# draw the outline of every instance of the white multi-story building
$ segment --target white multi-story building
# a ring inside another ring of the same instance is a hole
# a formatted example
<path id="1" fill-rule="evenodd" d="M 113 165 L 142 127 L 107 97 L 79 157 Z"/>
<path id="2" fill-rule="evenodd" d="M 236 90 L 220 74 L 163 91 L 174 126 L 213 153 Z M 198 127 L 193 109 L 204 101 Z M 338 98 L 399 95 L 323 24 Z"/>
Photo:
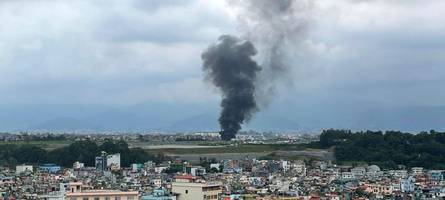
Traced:
<path id="1" fill-rule="evenodd" d="M 210 169 L 215 168 L 213 169 L 220 170 L 220 163 L 211 163 L 210 165 Z"/>
<path id="2" fill-rule="evenodd" d="M 424 171 L 423 167 L 413 167 L 412 169 L 411 167 L 412 174 L 416 176 L 421 175 L 423 175 Z"/>
<path id="3" fill-rule="evenodd" d="M 365 168 L 367 169 L 366 176 L 368 178 L 372 179 L 377 178 L 383 176 L 383 173 L 377 165 L 372 165 Z"/>
<path id="4" fill-rule="evenodd" d="M 407 178 L 408 174 L 407 170 L 391 170 L 393 171 L 388 172 L 392 175 L 397 178 Z"/>
<path id="5" fill-rule="evenodd" d="M 282 166 L 280 166 L 283 170 L 285 172 L 289 171 L 291 166 L 289 162 L 290 161 L 280 161 L 280 165 Z"/>
<path id="6" fill-rule="evenodd" d="M 151 181 L 153 185 L 157 188 L 160 188 L 161 187 L 163 182 L 161 178 L 157 178 L 155 179 L 154 179 Z"/>
<path id="7" fill-rule="evenodd" d="M 366 169 L 363 167 L 356 167 L 351 169 L 351 173 L 352 173 L 354 177 L 359 179 L 364 177 L 366 173 Z"/>
<path id="8" fill-rule="evenodd" d="M 298 162 L 297 160 L 297 162 L 293 164 L 293 169 L 295 172 L 300 174 L 304 176 L 306 173 L 306 167 L 304 162 L 299 160 Z"/>
<path id="9" fill-rule="evenodd" d="M 144 167 L 146 171 L 147 170 L 150 171 L 154 169 L 155 165 L 156 164 L 152 161 L 148 161 L 144 163 Z"/>
<path id="10" fill-rule="evenodd" d="M 77 160 L 74 164 L 73 162 L 73 169 L 79 169 L 84 168 L 84 163 L 82 163 L 78 161 Z"/>
<path id="11" fill-rule="evenodd" d="M 121 164 L 120 153 L 116 153 L 118 154 L 107 155 L 107 168 L 108 168 L 112 170 L 120 170 L 121 166 Z"/>
<path id="12" fill-rule="evenodd" d="M 349 172 L 342 172 L 341 175 L 341 179 L 346 180 L 355 179 L 355 177 L 353 173 Z"/>
<path id="13" fill-rule="evenodd" d="M 370 184 L 365 190 L 366 192 L 371 193 L 372 193 L 378 196 L 383 195 L 388 195 L 392 193 L 394 189 L 393 186 L 385 184 Z"/>
<path id="14" fill-rule="evenodd" d="M 284 192 L 288 192 L 290 188 L 290 181 L 283 180 L 277 179 L 279 180 L 274 180 L 272 185 L 269 186 L 272 191 Z"/>
<path id="15" fill-rule="evenodd" d="M 220 133 L 218 132 L 197 132 L 193 134 L 196 135 L 203 136 L 214 137 L 219 137 L 220 135 Z"/>
<path id="16" fill-rule="evenodd" d="M 400 182 L 400 188 L 401 192 L 413 192 L 415 189 L 415 179 L 412 177 L 410 177 L 406 179 L 402 179 Z"/>
<path id="17" fill-rule="evenodd" d="M 16 168 L 16 174 L 21 174 L 27 172 L 33 172 L 33 166 L 31 165 L 17 165 Z"/>
<path id="18" fill-rule="evenodd" d="M 161 173 L 165 170 L 168 169 L 168 166 L 156 166 L 154 169 L 155 173 Z"/>

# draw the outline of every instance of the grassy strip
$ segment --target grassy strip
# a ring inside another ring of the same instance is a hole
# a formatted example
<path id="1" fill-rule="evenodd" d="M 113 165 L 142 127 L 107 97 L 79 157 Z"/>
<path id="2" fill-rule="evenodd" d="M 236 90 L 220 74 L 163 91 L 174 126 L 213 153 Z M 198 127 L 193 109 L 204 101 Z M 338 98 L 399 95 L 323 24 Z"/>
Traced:
<path id="1" fill-rule="evenodd" d="M 19 145 L 17 146 L 25 145 L 29 145 L 36 146 L 42 148 L 46 150 L 51 150 L 63 147 L 65 147 L 73 143 L 73 141 L 63 140 L 56 140 L 54 141 L 7 141 L 9 142 L 2 141 L 1 140 L 0 145 Z"/>
<path id="2" fill-rule="evenodd" d="M 263 144 L 254 145 L 248 144 L 250 145 L 227 146 L 226 147 L 212 148 L 205 148 L 183 149 L 175 149 L 171 148 L 163 149 L 151 149 L 146 151 L 153 153 L 180 154 L 204 154 L 225 153 L 259 153 L 263 152 L 284 151 L 298 151 L 307 149 L 303 146 L 299 145 L 273 145 L 267 144 L 263 145 Z"/>

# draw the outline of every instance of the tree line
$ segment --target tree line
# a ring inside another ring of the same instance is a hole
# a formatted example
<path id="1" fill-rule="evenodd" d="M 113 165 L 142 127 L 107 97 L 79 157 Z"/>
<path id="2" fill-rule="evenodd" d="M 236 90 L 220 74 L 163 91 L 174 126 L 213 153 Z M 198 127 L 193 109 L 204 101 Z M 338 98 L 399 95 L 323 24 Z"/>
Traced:
<path id="1" fill-rule="evenodd" d="M 366 162 L 372 164 L 376 164 L 384 168 L 391 169 L 396 168 L 400 165 L 404 165 L 408 167 L 422 167 L 430 169 L 445 169 L 445 132 L 439 132 L 432 130 L 428 132 L 423 132 L 416 134 L 405 133 L 398 131 L 369 131 L 353 132 L 350 130 L 337 130 L 332 129 L 325 130 L 321 133 L 319 141 L 317 145 L 322 148 L 329 148 L 334 147 L 335 156 L 338 162 L 342 163 L 351 162 Z"/>
<path id="2" fill-rule="evenodd" d="M 143 163 L 149 160 L 159 163 L 166 159 L 163 154 L 152 154 L 140 148 L 129 148 L 128 144 L 123 140 L 113 141 L 115 140 L 107 139 L 99 145 L 95 142 L 90 140 L 77 141 L 67 146 L 48 151 L 35 145 L 20 145 L 12 144 L 0 145 L 0 165 L 5 166 L 13 166 L 24 163 L 29 164 L 33 164 L 54 163 L 66 167 L 71 167 L 73 163 L 77 161 L 85 163 L 86 166 L 94 166 L 96 156 L 100 156 L 102 150 L 110 154 L 119 153 L 121 154 L 121 165 L 127 167 L 134 163 Z"/>

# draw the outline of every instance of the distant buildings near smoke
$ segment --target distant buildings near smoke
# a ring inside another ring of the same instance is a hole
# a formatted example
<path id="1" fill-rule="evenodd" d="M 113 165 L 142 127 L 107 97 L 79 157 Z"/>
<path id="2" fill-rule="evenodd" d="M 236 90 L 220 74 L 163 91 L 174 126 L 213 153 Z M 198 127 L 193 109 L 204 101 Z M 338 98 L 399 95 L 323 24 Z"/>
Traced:
<path id="1" fill-rule="evenodd" d="M 108 155 L 106 152 L 102 151 L 101 156 L 96 157 L 95 160 L 95 165 L 96 169 L 103 171 L 115 171 L 120 170 L 121 166 L 121 160 L 120 153 Z"/>

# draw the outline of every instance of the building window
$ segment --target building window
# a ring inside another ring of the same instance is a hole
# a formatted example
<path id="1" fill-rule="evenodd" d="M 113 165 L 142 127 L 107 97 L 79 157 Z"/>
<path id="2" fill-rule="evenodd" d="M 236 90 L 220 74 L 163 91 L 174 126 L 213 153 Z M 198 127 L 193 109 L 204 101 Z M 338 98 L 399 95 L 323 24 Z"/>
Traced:
<path id="1" fill-rule="evenodd" d="M 83 200 L 88 200 L 88 197 L 84 197 Z"/>
<path id="2" fill-rule="evenodd" d="M 188 194 L 188 190 L 185 190 L 185 193 Z"/>
<path id="3" fill-rule="evenodd" d="M 115 197 L 115 200 L 121 200 L 121 197 Z"/>
<path id="4" fill-rule="evenodd" d="M 100 200 L 100 198 L 98 197 L 94 197 L 94 200 Z"/>
<path id="5" fill-rule="evenodd" d="M 127 200 L 133 200 L 135 199 L 131 196 L 127 197 Z"/>
<path id="6" fill-rule="evenodd" d="M 77 198 L 76 197 L 72 197 L 72 198 L 69 199 L 71 200 L 77 200 Z"/>
<path id="7" fill-rule="evenodd" d="M 110 197 L 105 197 L 105 200 L 110 200 Z"/>

